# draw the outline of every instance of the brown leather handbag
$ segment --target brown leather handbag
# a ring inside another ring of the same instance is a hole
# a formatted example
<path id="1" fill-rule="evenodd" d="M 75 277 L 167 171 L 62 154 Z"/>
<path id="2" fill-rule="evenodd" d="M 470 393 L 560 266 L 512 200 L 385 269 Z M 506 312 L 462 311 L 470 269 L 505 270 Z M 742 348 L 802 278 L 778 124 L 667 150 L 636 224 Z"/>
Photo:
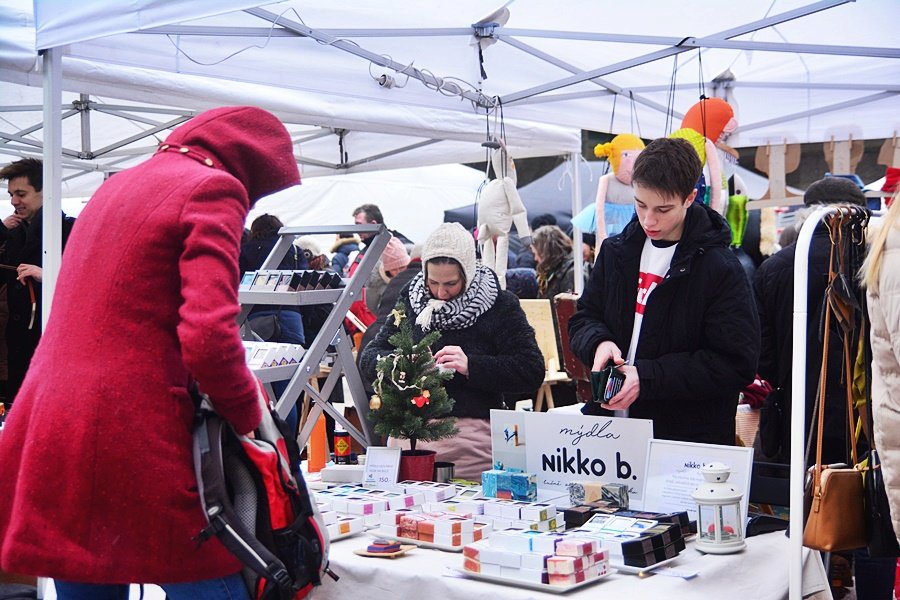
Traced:
<path id="1" fill-rule="evenodd" d="M 829 270 L 829 296 L 825 304 L 823 352 L 816 411 L 817 416 L 816 461 L 812 468 L 812 479 L 808 491 L 809 512 L 803 534 L 803 545 L 813 549 L 831 552 L 850 550 L 865 547 L 867 541 L 866 534 L 864 480 L 863 472 L 859 468 L 842 465 L 823 465 L 822 461 L 826 376 L 828 365 L 828 350 L 833 312 L 843 299 L 830 297 L 835 291 L 834 282 L 840 279 L 833 269 L 835 252 L 833 250 Z M 851 444 L 851 460 L 855 466 L 858 462 L 856 444 L 851 362 L 849 347 L 850 328 L 845 314 L 836 318 L 842 330 L 845 360 L 845 383 L 847 390 L 847 405 Z M 840 230 L 843 215 L 841 211 L 828 223 L 833 233 L 832 240 L 838 252 L 842 252 Z"/>

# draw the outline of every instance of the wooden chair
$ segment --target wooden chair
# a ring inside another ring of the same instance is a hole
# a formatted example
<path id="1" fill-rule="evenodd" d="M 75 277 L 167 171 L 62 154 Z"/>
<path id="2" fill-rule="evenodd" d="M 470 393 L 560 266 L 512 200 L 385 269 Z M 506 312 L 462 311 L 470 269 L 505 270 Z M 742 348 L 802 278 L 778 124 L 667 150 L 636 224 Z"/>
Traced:
<path id="1" fill-rule="evenodd" d="M 572 381 L 565 371 L 560 370 L 560 362 L 557 343 L 557 335 L 550 301 L 545 299 L 524 299 L 520 302 L 529 324 L 535 329 L 536 339 L 545 361 L 545 377 L 535 399 L 533 411 L 538 412 L 542 411 L 545 400 L 548 409 L 554 408 L 552 386 L 558 383 Z"/>
<path id="2" fill-rule="evenodd" d="M 590 373 L 590 368 L 582 363 L 571 350 L 568 329 L 569 320 L 577 309 L 576 305 L 578 296 L 570 293 L 561 293 L 553 298 L 553 308 L 556 320 L 560 341 L 560 347 L 562 352 L 563 366 L 567 374 L 576 384 L 576 396 L 580 402 L 588 402 L 592 400 L 592 393 Z"/>

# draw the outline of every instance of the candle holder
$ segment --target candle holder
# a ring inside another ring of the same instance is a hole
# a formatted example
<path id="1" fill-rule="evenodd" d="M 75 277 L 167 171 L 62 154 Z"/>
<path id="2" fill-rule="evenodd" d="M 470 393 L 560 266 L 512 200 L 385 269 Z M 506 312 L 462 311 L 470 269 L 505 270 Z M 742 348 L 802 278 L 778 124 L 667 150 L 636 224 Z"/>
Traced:
<path id="1" fill-rule="evenodd" d="M 744 517 L 741 505 L 742 493 L 727 481 L 730 474 L 730 467 L 721 463 L 711 463 L 700 468 L 705 480 L 691 495 L 698 505 L 698 534 L 695 545 L 698 550 L 705 553 L 720 554 L 728 554 L 742 551 L 746 546 L 744 539 Z"/>

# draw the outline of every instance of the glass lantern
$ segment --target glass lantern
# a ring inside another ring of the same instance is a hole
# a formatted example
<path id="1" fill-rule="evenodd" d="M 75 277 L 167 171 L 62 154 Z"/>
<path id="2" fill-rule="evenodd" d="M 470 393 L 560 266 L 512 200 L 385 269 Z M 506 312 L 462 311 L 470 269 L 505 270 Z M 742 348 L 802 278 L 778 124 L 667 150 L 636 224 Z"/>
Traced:
<path id="1" fill-rule="evenodd" d="M 698 506 L 698 534 L 695 545 L 698 550 L 705 553 L 724 554 L 739 552 L 745 548 L 743 511 L 741 505 L 742 493 L 727 481 L 730 474 L 730 467 L 721 463 L 711 463 L 700 468 L 705 481 L 699 485 L 692 495 Z"/>

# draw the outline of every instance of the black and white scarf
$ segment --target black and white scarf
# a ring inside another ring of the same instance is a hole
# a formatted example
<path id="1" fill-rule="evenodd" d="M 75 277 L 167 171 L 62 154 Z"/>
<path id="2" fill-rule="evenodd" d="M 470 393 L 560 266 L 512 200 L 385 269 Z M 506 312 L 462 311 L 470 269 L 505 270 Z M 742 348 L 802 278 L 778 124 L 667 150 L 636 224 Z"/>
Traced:
<path id="1" fill-rule="evenodd" d="M 417 315 L 416 322 L 425 332 L 430 329 L 443 330 L 454 330 L 463 329 L 474 324 L 479 317 L 494 305 L 499 289 L 497 278 L 493 271 L 479 263 L 476 266 L 475 275 L 462 294 L 448 301 L 442 301 L 433 297 L 425 283 L 424 270 L 412 280 L 409 291 L 409 298 L 413 311 Z"/>

